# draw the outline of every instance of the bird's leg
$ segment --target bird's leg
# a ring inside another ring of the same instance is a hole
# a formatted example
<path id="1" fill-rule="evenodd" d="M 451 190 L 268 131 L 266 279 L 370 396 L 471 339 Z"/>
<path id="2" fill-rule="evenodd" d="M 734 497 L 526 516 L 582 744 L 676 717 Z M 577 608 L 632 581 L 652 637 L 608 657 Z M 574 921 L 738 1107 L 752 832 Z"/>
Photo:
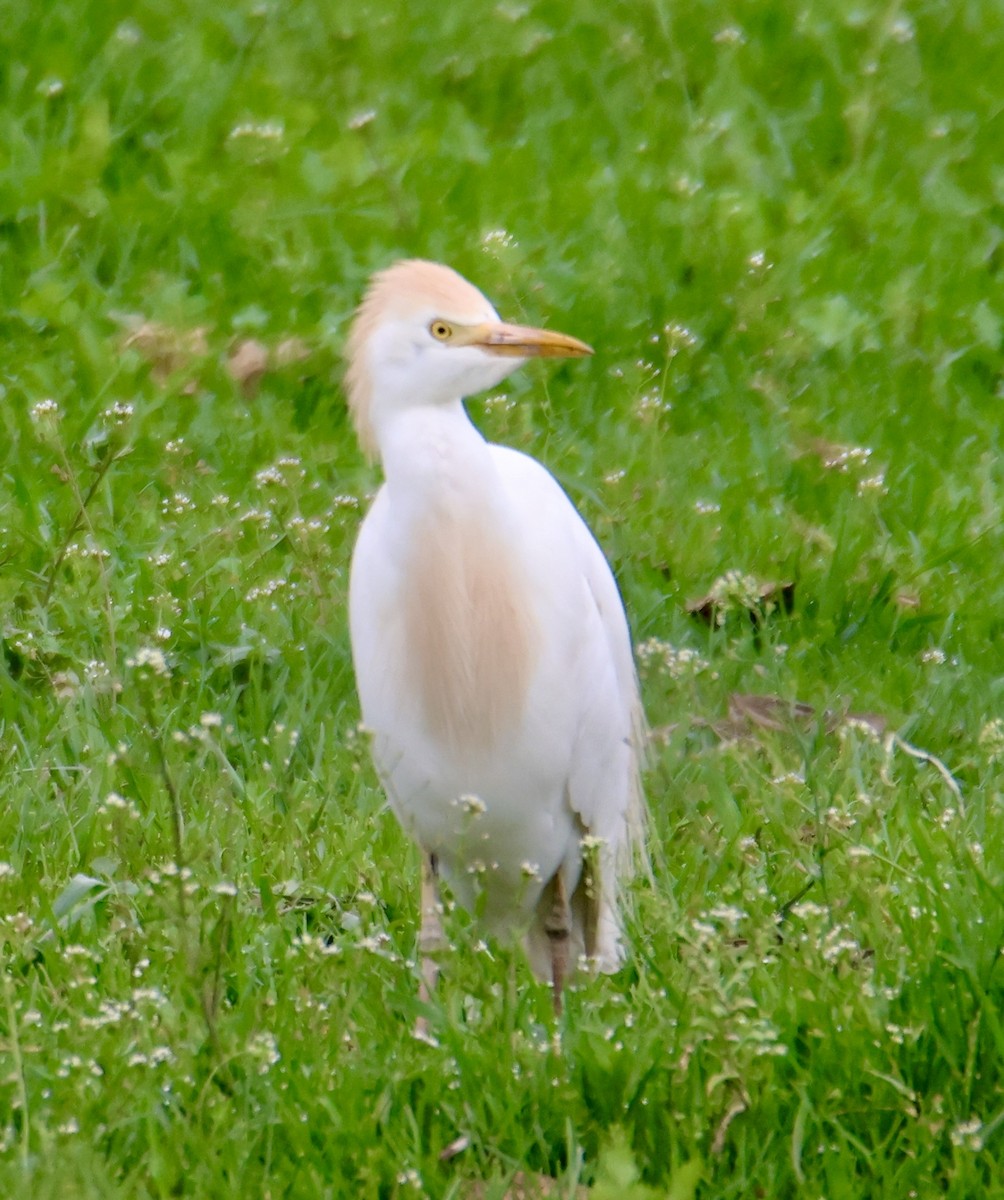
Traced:
<path id="1" fill-rule="evenodd" d="M 552 995 L 555 1016 L 560 1017 L 563 1010 L 563 988 L 568 969 L 568 950 L 571 927 L 571 914 L 562 871 L 559 869 L 552 878 L 549 886 L 551 894 L 551 906 L 544 921 L 544 929 L 549 941 L 551 953 Z"/>
<path id="2" fill-rule="evenodd" d="M 441 919 L 441 909 L 438 891 L 438 865 L 436 855 L 423 856 L 420 910 L 419 950 L 421 957 L 421 980 L 419 988 L 419 1000 L 426 1004 L 430 999 L 438 978 L 439 968 L 434 955 L 446 948 L 446 940 Z M 418 1022 L 418 1032 L 428 1035 L 427 1021 L 421 1016 Z"/>

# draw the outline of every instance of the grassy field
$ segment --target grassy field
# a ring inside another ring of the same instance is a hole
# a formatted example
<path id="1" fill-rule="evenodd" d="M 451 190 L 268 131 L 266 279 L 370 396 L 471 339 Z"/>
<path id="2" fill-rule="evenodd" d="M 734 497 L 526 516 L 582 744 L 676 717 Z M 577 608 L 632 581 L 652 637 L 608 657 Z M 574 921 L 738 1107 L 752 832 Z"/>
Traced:
<path id="1" fill-rule="evenodd" d="M 221 4 L 55 0 L 4 6 L 0 37 L 0 825 L 0 1195 L 36 1200 L 111 1197 L 583 1197 L 603 1199 L 1004 1197 L 1004 547 L 1001 10 L 996 1 L 508 0 L 495 6 L 336 0 Z M 385 810 L 359 726 L 346 631 L 346 572 L 355 530 L 379 476 L 360 456 L 342 408 L 340 353 L 348 319 L 371 270 L 411 254 L 446 260 L 484 289 L 507 318 L 552 324 L 597 346 L 592 361 L 529 368 L 470 410 L 487 433 L 542 458 L 574 497 L 612 558 L 633 621 L 651 730 L 652 879 L 632 892 L 629 965 L 617 976 L 578 984 L 556 1039 L 549 998 L 515 950 L 482 943 L 460 913 L 431 1020 L 435 1046 L 414 1039 L 418 857 Z"/>

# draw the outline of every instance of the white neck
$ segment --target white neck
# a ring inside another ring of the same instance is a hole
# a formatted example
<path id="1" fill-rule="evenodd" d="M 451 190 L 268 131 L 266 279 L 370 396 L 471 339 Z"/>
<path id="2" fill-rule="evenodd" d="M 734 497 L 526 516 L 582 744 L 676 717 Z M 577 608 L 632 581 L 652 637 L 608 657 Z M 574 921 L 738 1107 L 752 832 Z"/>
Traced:
<path id="1" fill-rule="evenodd" d="M 471 422 L 461 401 L 403 409 L 383 422 L 379 434 L 380 454 L 391 502 L 406 505 L 411 511 L 483 509 L 486 500 L 489 508 L 499 483 L 487 443 Z"/>

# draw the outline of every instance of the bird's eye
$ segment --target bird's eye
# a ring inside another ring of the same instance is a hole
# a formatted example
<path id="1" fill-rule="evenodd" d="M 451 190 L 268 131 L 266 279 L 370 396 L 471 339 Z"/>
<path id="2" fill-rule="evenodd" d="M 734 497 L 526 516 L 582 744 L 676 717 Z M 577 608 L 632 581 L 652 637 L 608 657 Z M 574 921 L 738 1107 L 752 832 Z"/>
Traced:
<path id="1" fill-rule="evenodd" d="M 447 341 L 452 337 L 453 333 L 452 327 L 444 321 L 437 319 L 432 322 L 429 328 L 431 333 L 434 338 L 440 341 Z"/>

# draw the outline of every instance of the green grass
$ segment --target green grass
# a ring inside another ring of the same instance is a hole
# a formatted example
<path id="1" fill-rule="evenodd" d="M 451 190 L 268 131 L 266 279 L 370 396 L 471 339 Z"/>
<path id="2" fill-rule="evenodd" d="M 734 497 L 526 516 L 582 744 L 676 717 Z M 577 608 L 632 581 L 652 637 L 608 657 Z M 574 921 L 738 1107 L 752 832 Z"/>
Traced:
<path id="1" fill-rule="evenodd" d="M 1004 430 L 1000 10 L 994 2 L 567 1 L 479 4 L 54 2 L 5 6 L 0 39 L 0 858 L 0 1192 L 11 1197 L 505 1197 L 511 1177 L 553 1179 L 551 1195 L 615 1198 L 1004 1196 L 1004 805 Z M 613 559 L 639 642 L 652 642 L 642 678 L 654 742 L 648 775 L 655 879 L 633 893 L 628 967 L 573 991 L 556 1052 L 548 997 L 517 952 L 480 943 L 461 915 L 431 1018 L 437 1047 L 413 1039 L 418 858 L 385 810 L 358 726 L 344 611 L 349 550 L 376 476 L 354 446 L 337 381 L 345 325 L 370 271 L 405 253 L 444 259 L 472 278 L 509 318 L 548 322 L 597 346 L 593 361 L 526 370 L 473 412 L 482 429 L 541 458 L 569 489 Z M 794 607 L 754 626 L 735 603 L 711 630 L 685 609 L 729 571 L 794 584 Z M 792 727 L 722 726 L 733 691 L 813 704 Z M 257 390 L 237 386 L 227 356 L 249 337 L 272 355 Z M 881 714 L 893 739 L 843 721 L 846 712 Z"/>

